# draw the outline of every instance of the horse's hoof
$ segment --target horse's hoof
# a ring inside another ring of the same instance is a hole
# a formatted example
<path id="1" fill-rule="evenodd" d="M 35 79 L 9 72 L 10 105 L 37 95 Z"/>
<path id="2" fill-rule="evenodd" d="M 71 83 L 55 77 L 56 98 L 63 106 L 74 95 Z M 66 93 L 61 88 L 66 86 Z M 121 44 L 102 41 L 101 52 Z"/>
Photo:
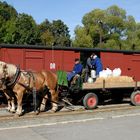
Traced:
<path id="1" fill-rule="evenodd" d="M 10 112 L 10 110 L 8 109 L 5 110 L 8 112 Z"/>
<path id="2" fill-rule="evenodd" d="M 15 113 L 14 117 L 16 118 L 20 117 L 20 115 L 16 113 Z"/>
<path id="3" fill-rule="evenodd" d="M 46 110 L 44 109 L 40 109 L 40 112 L 44 112 Z"/>
<path id="4" fill-rule="evenodd" d="M 39 113 L 41 112 L 37 111 L 36 110 L 35 115 L 39 115 Z"/>
<path id="5" fill-rule="evenodd" d="M 57 113 L 58 108 L 55 107 L 51 109 L 51 112 L 55 113 L 56 111 Z"/>
<path id="6" fill-rule="evenodd" d="M 13 109 L 12 109 L 10 110 L 9 111 L 9 112 L 14 113 L 17 111 Z"/>
<path id="7" fill-rule="evenodd" d="M 45 106 L 41 106 L 39 110 L 40 112 L 44 112 L 45 110 Z"/>
<path id="8" fill-rule="evenodd" d="M 11 108 L 9 108 L 5 109 L 9 112 L 10 112 Z"/>
<path id="9" fill-rule="evenodd" d="M 56 105 L 54 105 L 51 110 L 54 112 L 56 112 L 58 110 L 58 106 Z"/>
<path id="10" fill-rule="evenodd" d="M 40 111 L 38 108 L 34 113 L 36 114 L 34 115 L 39 115 Z"/>
<path id="11" fill-rule="evenodd" d="M 15 115 L 16 116 L 20 117 L 21 116 L 24 114 L 21 112 L 16 112 Z"/>
<path id="12" fill-rule="evenodd" d="M 49 113 L 55 113 L 55 111 L 51 109 L 50 111 L 49 109 Z"/>

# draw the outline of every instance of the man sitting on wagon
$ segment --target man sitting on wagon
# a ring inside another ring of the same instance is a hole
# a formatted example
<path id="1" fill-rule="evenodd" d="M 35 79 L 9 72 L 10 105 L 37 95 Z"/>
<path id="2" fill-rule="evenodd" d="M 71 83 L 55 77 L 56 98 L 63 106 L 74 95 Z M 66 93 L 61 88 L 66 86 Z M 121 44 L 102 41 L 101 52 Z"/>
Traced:
<path id="1" fill-rule="evenodd" d="M 81 75 L 83 68 L 83 66 L 80 62 L 79 58 L 76 58 L 75 60 L 75 64 L 73 68 L 73 71 L 67 74 L 68 83 L 69 82 L 70 82 L 74 76 L 78 74 Z"/>

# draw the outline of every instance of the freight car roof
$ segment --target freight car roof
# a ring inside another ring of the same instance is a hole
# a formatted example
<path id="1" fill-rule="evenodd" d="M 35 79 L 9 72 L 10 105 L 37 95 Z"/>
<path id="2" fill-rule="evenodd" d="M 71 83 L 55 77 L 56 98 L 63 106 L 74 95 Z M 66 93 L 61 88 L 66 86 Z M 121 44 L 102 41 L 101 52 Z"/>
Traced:
<path id="1" fill-rule="evenodd" d="M 0 44 L 0 48 L 18 48 L 33 49 L 38 49 L 53 50 L 67 50 L 74 51 L 78 51 L 82 52 L 82 51 L 86 52 L 85 51 L 89 52 L 93 51 L 98 52 L 105 52 L 120 53 L 127 53 L 129 54 L 136 53 L 140 54 L 140 49 L 139 51 L 137 50 L 138 51 L 135 50 L 131 51 L 133 50 L 129 51 L 131 50 L 121 50 L 109 49 L 93 48 L 84 48 L 68 47 L 56 47 L 58 46 L 54 47 L 50 47 L 38 45 L 25 45 L 9 44 Z"/>

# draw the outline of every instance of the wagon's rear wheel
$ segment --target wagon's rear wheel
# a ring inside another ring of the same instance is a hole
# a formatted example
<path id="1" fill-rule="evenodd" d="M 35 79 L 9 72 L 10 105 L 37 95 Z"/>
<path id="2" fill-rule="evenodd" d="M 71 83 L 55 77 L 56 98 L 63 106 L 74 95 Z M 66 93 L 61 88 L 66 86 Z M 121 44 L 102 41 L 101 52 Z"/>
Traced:
<path id="1" fill-rule="evenodd" d="M 136 91 L 132 93 L 131 96 L 131 103 L 136 106 L 140 106 L 140 91 Z"/>
<path id="2" fill-rule="evenodd" d="M 86 109 L 95 109 L 97 107 L 98 103 L 98 98 L 96 94 L 92 93 L 87 93 L 89 94 L 86 94 L 83 100 L 83 104 Z"/>

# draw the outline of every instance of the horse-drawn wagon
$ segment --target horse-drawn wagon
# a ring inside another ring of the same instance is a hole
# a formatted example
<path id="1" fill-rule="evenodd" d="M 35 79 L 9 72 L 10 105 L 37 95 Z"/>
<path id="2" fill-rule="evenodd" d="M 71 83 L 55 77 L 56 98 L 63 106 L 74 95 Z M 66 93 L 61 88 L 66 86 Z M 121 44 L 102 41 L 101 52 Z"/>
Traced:
<path id="1" fill-rule="evenodd" d="M 87 83 L 82 82 L 82 77 L 78 76 L 74 80 L 69 86 L 67 91 L 68 95 L 68 99 L 73 102 L 76 103 L 80 102 L 83 103 L 84 107 L 87 109 L 95 109 L 98 105 L 100 103 L 110 99 L 114 100 L 115 102 L 119 102 L 123 100 L 125 97 L 129 98 L 132 104 L 138 106 L 136 105 L 140 105 L 140 90 L 139 92 L 140 86 L 140 81 L 134 81 L 132 77 L 124 76 L 115 77 L 103 78 L 97 78 L 95 82 L 90 83 L 86 82 Z M 66 79 L 64 80 L 61 79 L 65 78 L 58 77 L 58 79 L 62 82 L 60 83 L 62 86 L 63 82 L 61 81 L 65 81 L 64 87 L 67 83 L 66 84 Z M 66 96 L 67 95 L 65 90 L 64 92 Z M 63 93 L 62 89 L 61 92 L 62 93 Z"/>
<path id="2" fill-rule="evenodd" d="M 140 81 L 135 81 L 130 77 L 124 76 L 104 78 L 97 78 L 95 82 L 91 83 L 84 83 L 83 80 L 84 76 L 82 75 L 76 75 L 70 83 L 68 83 L 67 78 L 67 73 L 64 71 L 59 71 L 58 70 L 57 75 L 54 73 L 50 71 L 30 72 L 22 70 L 16 66 L 12 64 L 4 63 L 6 62 L 1 62 L 0 65 L 0 86 L 3 91 L 5 94 L 8 100 L 8 110 L 12 112 L 16 112 L 18 115 L 22 115 L 22 100 L 24 93 L 32 92 L 33 92 L 33 96 L 34 107 L 36 110 L 36 93 L 42 96 L 42 101 L 39 108 L 39 112 L 45 109 L 45 105 L 47 100 L 48 100 L 52 103 L 52 111 L 56 111 L 58 106 L 59 105 L 63 105 L 59 102 L 58 98 L 59 99 L 69 105 L 76 104 L 83 102 L 84 107 L 87 109 L 93 109 L 97 107 L 98 103 L 105 100 L 105 99 L 109 99 L 109 98 L 117 100 L 122 100 L 125 96 L 130 97 L 132 105 L 140 105 Z M 15 96 L 16 96 L 17 102 L 17 110 L 15 110 L 14 97 Z M 46 93 L 49 92 L 51 96 L 50 100 L 49 95 Z M 47 91 L 45 93 L 41 93 L 45 91 L 43 90 Z M 64 106 L 68 108 L 68 107 L 63 104 Z"/>

